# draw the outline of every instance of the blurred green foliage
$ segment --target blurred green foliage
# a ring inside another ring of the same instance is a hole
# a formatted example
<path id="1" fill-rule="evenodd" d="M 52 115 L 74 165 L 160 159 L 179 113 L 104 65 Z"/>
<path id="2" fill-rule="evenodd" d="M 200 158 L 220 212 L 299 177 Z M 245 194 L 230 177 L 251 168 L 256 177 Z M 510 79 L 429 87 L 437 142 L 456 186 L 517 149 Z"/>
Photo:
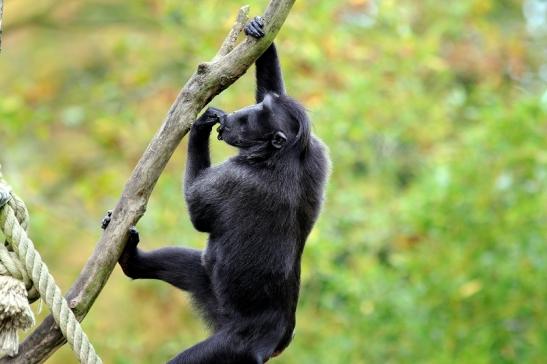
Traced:
<path id="1" fill-rule="evenodd" d="M 315 131 L 329 145 L 334 166 L 323 213 L 309 240 L 304 259 L 302 291 L 295 342 L 275 363 L 542 363 L 547 355 L 547 8 L 543 0 L 380 1 L 364 0 L 337 1 L 298 1 L 277 38 L 289 92 L 310 109 Z M 120 1 L 20 1 L 5 2 L 3 51 L 0 57 L 0 161 L 12 186 L 28 203 L 32 218 L 32 236 L 65 291 L 78 274 L 100 234 L 99 222 L 104 212 L 114 205 L 128 176 L 181 87 L 200 61 L 211 59 L 231 25 L 241 1 Z M 208 335 L 185 295 L 160 282 L 128 281 L 117 268 L 83 325 L 107 363 L 159 363 Z M 139 223 L 145 249 L 173 243 L 202 248 L 206 237 L 192 229 L 180 192 L 180 178 L 185 158 L 185 140 L 158 183 L 144 218 Z M 253 77 L 247 75 L 212 103 L 229 111 L 253 102 Z M 218 162 L 234 151 L 214 141 L 213 156 Z M 52 363 L 75 362 L 65 347 L 51 358 Z M 266 0 L 251 3 L 253 15 L 265 8 Z"/>

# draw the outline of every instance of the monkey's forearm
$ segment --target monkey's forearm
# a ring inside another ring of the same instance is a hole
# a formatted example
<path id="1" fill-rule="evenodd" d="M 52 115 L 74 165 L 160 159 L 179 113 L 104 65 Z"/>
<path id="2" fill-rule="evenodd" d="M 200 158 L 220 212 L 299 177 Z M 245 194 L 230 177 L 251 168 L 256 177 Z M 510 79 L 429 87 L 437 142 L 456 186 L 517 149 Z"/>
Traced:
<path id="1" fill-rule="evenodd" d="M 285 89 L 280 64 L 275 46 L 273 43 L 256 61 L 256 80 L 257 84 L 256 93 L 256 98 L 257 102 L 261 102 L 264 98 L 265 94 L 269 92 L 274 92 L 280 95 L 285 93 Z"/>
<path id="2" fill-rule="evenodd" d="M 209 141 L 209 137 L 213 126 L 221 121 L 221 118 L 225 118 L 226 113 L 218 108 L 210 107 L 194 122 L 191 130 L 188 151 L 188 158 L 185 181 L 185 189 L 188 189 L 193 183 L 201 171 L 210 167 Z"/>
<path id="3" fill-rule="evenodd" d="M 200 172 L 210 167 L 209 137 L 213 126 L 204 125 L 197 127 L 193 127 L 190 133 L 190 136 L 188 148 L 188 157 L 186 169 L 185 181 L 186 187 L 190 187 Z"/>

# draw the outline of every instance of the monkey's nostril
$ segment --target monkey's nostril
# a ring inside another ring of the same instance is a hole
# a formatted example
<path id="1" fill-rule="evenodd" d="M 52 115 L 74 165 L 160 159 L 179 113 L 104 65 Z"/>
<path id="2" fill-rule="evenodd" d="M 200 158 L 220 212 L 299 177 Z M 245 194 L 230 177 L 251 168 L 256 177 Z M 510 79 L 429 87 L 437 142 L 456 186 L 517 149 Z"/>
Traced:
<path id="1" fill-rule="evenodd" d="M 217 137 L 218 140 L 222 140 L 222 132 L 223 132 L 225 128 L 222 124 L 218 126 L 217 129 L 218 136 Z"/>

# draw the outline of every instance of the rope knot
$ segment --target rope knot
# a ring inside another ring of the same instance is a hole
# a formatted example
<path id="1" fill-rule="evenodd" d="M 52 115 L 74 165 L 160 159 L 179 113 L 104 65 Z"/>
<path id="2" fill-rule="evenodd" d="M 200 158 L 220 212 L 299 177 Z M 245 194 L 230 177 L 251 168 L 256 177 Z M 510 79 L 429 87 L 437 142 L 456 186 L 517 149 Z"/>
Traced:
<path id="1" fill-rule="evenodd" d="M 14 252 L 10 250 L 8 242 L 3 243 L 5 244 L 0 244 L 0 357 L 4 355 L 15 356 L 18 351 L 18 338 L 17 331 L 21 329 L 27 329 L 34 325 L 34 315 L 30 307 L 27 289 L 32 292 L 33 299 L 38 298 L 37 292 L 23 265 Z M 17 197 L 13 194 L 8 186 L 0 183 L 0 210 L 4 210 L 8 206 L 13 208 L 19 224 L 28 226 L 28 213 L 24 203 L 16 201 Z"/>
<path id="2" fill-rule="evenodd" d="M 17 331 L 21 329 L 25 330 L 33 326 L 35 321 L 34 316 L 29 304 L 26 287 L 23 282 L 9 276 L 0 276 L 0 357 L 4 355 L 15 356 L 18 352 L 19 341 Z"/>

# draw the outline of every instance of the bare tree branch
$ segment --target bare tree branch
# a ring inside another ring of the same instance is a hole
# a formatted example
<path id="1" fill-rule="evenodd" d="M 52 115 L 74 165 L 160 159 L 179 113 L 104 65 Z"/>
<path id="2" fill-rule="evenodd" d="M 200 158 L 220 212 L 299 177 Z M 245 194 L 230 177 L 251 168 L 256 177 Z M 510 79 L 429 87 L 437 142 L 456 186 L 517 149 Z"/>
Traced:
<path id="1" fill-rule="evenodd" d="M 236 21 L 227 37 L 225 39 L 217 54 L 213 60 L 216 60 L 220 57 L 224 56 L 233 50 L 236 44 L 237 39 L 243 28 L 248 20 L 248 14 L 250 9 L 249 5 L 244 5 L 239 11 Z"/>
<path id="2" fill-rule="evenodd" d="M 295 0 L 271 0 L 264 14 L 266 36 L 259 40 L 248 38 L 234 48 L 235 41 L 242 28 L 242 21 L 238 21 L 216 57 L 210 62 L 200 64 L 197 69 L 180 92 L 170 110 L 164 122 L 148 146 L 131 175 L 113 212 L 113 219 L 97 244 L 95 250 L 67 295 L 69 303 L 79 320 L 83 319 L 106 283 L 123 249 L 129 228 L 136 224 L 145 211 L 148 200 L 156 183 L 166 164 L 183 137 L 189 130 L 199 111 L 217 95 L 238 79 L 270 45 L 284 22 Z M 0 364 L 15 363 L 39 363 L 45 361 L 65 340 L 50 315 L 20 346 L 19 355 L 13 358 L 0 359 Z M 245 10 L 241 9 L 239 19 L 246 19 Z"/>

